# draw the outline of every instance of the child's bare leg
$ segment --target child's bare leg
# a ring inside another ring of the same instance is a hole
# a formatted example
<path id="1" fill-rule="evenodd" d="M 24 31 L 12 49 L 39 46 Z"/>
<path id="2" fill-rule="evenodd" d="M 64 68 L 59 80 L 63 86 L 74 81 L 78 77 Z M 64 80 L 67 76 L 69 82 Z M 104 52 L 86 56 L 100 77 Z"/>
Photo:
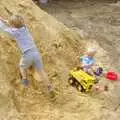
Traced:
<path id="1" fill-rule="evenodd" d="M 48 93 L 49 91 L 52 98 L 55 96 L 53 87 L 50 82 L 48 78 L 48 76 L 44 70 L 44 68 L 41 57 L 38 53 L 35 55 L 35 58 L 34 65 L 33 65 L 35 69 L 39 76 L 39 81 L 42 82 L 42 86 L 40 86 L 44 88 L 42 89 L 46 88 L 48 91 Z"/>
<path id="2" fill-rule="evenodd" d="M 28 57 L 24 55 L 20 60 L 19 67 L 21 79 L 20 83 L 21 81 L 22 85 L 23 83 L 25 87 L 28 87 L 29 83 L 29 80 L 27 80 L 27 69 L 29 66 L 28 62 L 29 64 L 28 60 L 30 59 L 26 58 Z"/>
<path id="3" fill-rule="evenodd" d="M 92 91 L 95 92 L 104 92 L 105 90 L 105 86 L 103 85 L 95 84 L 94 86 L 93 84 Z"/>
<path id="4" fill-rule="evenodd" d="M 48 78 L 48 76 L 44 70 L 45 69 L 40 69 L 42 70 L 37 71 L 39 76 L 39 80 L 43 83 L 44 86 L 48 88 L 49 91 L 52 91 L 53 89 L 53 88 Z"/>
<path id="5" fill-rule="evenodd" d="M 90 68 L 83 68 L 83 71 L 93 76 L 94 76 L 93 70 Z"/>
<path id="6" fill-rule="evenodd" d="M 55 100 L 55 95 L 56 97 L 54 89 L 48 78 L 48 76 L 44 70 L 43 68 L 42 70 L 38 71 L 39 77 L 41 78 L 43 85 L 43 87 L 47 88 L 47 90 L 50 94 L 49 93 L 50 96 L 49 97 L 53 99 L 51 100 Z"/>
<path id="7" fill-rule="evenodd" d="M 88 72 L 88 69 L 83 67 L 83 71 L 86 72 Z"/>
<path id="8" fill-rule="evenodd" d="M 29 83 L 29 80 L 27 80 L 27 69 L 25 69 L 20 67 L 21 80 L 21 83 L 25 85 L 25 87 L 28 87 Z"/>
<path id="9" fill-rule="evenodd" d="M 92 75 L 93 77 L 94 75 L 94 73 L 92 68 L 89 68 L 88 71 L 88 73 Z"/>
<path id="10" fill-rule="evenodd" d="M 20 72 L 22 79 L 27 79 L 27 70 L 25 69 L 20 67 Z"/>

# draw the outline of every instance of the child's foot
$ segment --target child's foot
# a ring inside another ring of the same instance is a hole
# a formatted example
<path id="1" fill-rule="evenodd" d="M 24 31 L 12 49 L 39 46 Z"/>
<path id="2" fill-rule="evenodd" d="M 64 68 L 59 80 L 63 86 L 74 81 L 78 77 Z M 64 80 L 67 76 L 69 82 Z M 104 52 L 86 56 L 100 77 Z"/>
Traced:
<path id="1" fill-rule="evenodd" d="M 56 98 L 56 94 L 52 86 L 50 85 L 48 85 L 48 90 L 50 98 L 54 100 L 56 99 L 55 96 Z"/>
<path id="2" fill-rule="evenodd" d="M 95 90 L 99 92 L 103 92 L 108 90 L 108 87 L 106 87 L 102 85 L 96 85 L 96 89 Z"/>
<path id="3" fill-rule="evenodd" d="M 56 100 L 56 95 L 55 91 L 51 91 L 50 90 L 49 95 L 52 100 L 52 101 Z"/>
<path id="4" fill-rule="evenodd" d="M 30 86 L 29 85 L 29 80 L 25 79 L 23 79 L 21 80 L 21 84 L 22 84 L 26 87 Z"/>
<path id="5" fill-rule="evenodd" d="M 48 85 L 47 88 L 48 86 L 48 90 L 49 92 L 54 90 L 52 86 L 53 85 Z"/>

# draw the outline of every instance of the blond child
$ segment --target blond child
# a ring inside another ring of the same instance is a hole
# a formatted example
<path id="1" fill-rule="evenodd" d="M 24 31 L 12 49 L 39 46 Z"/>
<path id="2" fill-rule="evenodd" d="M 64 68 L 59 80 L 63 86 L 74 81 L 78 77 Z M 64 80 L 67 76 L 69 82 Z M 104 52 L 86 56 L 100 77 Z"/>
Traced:
<path id="1" fill-rule="evenodd" d="M 92 73 L 92 68 L 95 63 L 95 61 L 94 57 L 96 53 L 96 49 L 94 48 L 89 48 L 86 53 L 86 54 L 81 57 L 80 58 L 80 66 L 84 71 L 88 73 Z"/>
<path id="2" fill-rule="evenodd" d="M 39 75 L 41 81 L 42 79 L 43 84 L 47 87 L 49 92 L 53 91 L 53 88 L 51 84 L 48 79 L 48 77 L 45 71 L 44 70 L 44 69 L 40 53 L 39 53 L 37 48 L 34 42 L 33 38 L 28 30 L 25 25 L 24 20 L 21 16 L 17 15 L 12 15 L 8 20 L 8 21 L 3 19 L 3 18 L 0 17 L 0 28 L 11 35 L 12 36 L 14 37 L 17 43 L 17 44 L 21 51 L 22 55 L 19 65 L 20 72 L 22 77 L 21 82 L 26 87 L 28 87 L 29 83 L 29 81 L 27 77 L 27 71 L 31 66 L 34 67 L 34 68 L 37 72 Z M 2 27 L 6 25 L 5 23 L 7 23 L 7 27 L 8 28 Z"/>
<path id="3" fill-rule="evenodd" d="M 86 53 L 86 54 L 81 57 L 80 58 L 81 65 L 80 66 L 84 71 L 93 76 L 97 79 L 95 73 L 94 74 L 95 70 L 93 68 L 94 64 L 95 66 L 95 61 L 94 57 L 97 51 L 96 48 L 89 48 Z M 108 90 L 108 86 L 104 85 L 102 85 L 98 84 L 98 80 L 97 82 L 96 80 L 97 84 L 94 84 L 92 88 L 92 91 L 96 91 L 100 92 L 107 91 Z"/>

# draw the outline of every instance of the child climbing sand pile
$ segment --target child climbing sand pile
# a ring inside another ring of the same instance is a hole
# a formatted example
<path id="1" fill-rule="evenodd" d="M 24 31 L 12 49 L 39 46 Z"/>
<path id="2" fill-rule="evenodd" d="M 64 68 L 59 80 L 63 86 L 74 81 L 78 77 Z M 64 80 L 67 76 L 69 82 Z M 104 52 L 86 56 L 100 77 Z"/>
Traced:
<path id="1" fill-rule="evenodd" d="M 28 87 L 29 83 L 29 81 L 27 75 L 27 71 L 31 66 L 36 70 L 39 75 L 40 81 L 42 81 L 44 85 L 48 90 L 49 92 L 53 94 L 54 92 L 52 91 L 54 91 L 52 86 L 48 79 L 48 77 L 44 69 L 40 53 L 39 53 L 37 48 L 34 42 L 33 38 L 28 30 L 25 25 L 24 20 L 21 16 L 17 15 L 13 15 L 7 20 L 9 21 L 2 19 L 4 18 L 0 17 L 0 28 L 6 32 L 10 35 L 14 37 L 17 43 L 19 48 L 20 48 L 22 55 L 19 65 L 20 72 L 22 77 L 21 82 L 25 87 Z M 6 25 L 7 23 L 7 28 L 2 27 L 5 25 Z"/>

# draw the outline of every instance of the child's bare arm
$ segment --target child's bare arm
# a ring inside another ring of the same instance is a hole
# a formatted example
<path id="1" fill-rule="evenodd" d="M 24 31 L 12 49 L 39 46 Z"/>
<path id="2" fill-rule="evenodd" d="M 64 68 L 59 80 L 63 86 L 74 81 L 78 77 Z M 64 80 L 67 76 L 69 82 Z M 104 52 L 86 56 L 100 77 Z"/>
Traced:
<path id="1" fill-rule="evenodd" d="M 1 30 L 10 34 L 11 36 L 12 34 L 12 30 L 11 30 L 9 25 L 8 20 L 5 19 L 0 16 L 0 30 Z"/>
<path id="2" fill-rule="evenodd" d="M 8 24 L 8 20 L 4 19 L 5 18 L 0 17 L 0 20 L 3 22 Z"/>
<path id="3" fill-rule="evenodd" d="M 83 67 L 89 68 L 93 66 L 95 64 L 91 63 L 93 64 L 86 64 L 83 63 L 82 62 L 81 67 L 85 68 Z"/>

